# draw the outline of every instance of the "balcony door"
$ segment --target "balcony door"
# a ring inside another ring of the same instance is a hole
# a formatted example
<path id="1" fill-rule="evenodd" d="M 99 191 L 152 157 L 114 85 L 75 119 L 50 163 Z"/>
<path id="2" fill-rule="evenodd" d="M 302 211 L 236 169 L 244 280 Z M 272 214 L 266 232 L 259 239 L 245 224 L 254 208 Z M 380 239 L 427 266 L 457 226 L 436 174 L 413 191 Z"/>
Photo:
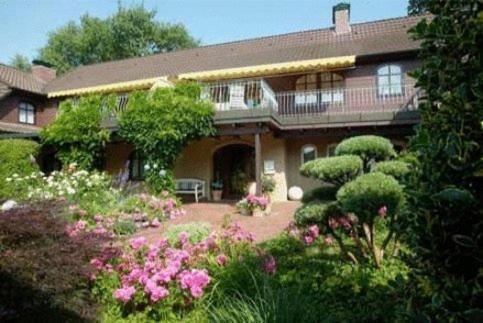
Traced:
<path id="1" fill-rule="evenodd" d="M 295 87 L 296 94 L 295 99 L 295 105 L 308 105 L 327 104 L 337 102 L 343 102 L 344 98 L 343 92 L 344 82 L 344 78 L 340 74 L 328 72 L 322 73 L 314 73 L 303 75 L 296 80 Z"/>

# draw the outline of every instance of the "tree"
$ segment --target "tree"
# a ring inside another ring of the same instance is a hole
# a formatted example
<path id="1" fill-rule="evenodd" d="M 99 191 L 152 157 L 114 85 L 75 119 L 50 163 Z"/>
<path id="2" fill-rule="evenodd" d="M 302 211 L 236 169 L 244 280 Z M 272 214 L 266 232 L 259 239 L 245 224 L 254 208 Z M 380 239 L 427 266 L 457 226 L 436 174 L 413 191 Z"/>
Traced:
<path id="1" fill-rule="evenodd" d="M 129 8 L 120 8 L 115 14 L 105 19 L 96 18 L 86 14 L 81 17 L 80 23 L 70 22 L 49 34 L 47 44 L 39 50 L 39 58 L 49 63 L 61 73 L 65 72 L 77 66 L 127 58 L 143 56 L 197 46 L 199 42 L 190 36 L 184 25 L 164 23 L 155 21 L 156 11 L 149 11 L 141 6 L 137 6 Z"/>
<path id="2" fill-rule="evenodd" d="M 426 1 L 427 0 L 409 0 L 408 9 L 407 7 L 408 15 L 415 15 L 422 14 L 427 12 Z"/>
<path id="3" fill-rule="evenodd" d="M 26 56 L 19 54 L 15 54 L 11 59 L 9 65 L 20 70 L 28 72 L 31 70 L 31 64 L 29 60 Z"/>
<path id="4" fill-rule="evenodd" d="M 403 188 L 392 175 L 404 176 L 407 166 L 404 162 L 387 160 L 396 156 L 393 146 L 389 140 L 382 137 L 372 136 L 359 136 L 344 140 L 337 147 L 335 152 L 337 156 L 326 158 L 321 158 L 305 163 L 301 168 L 301 174 L 321 181 L 325 185 L 309 194 L 310 198 L 304 198 L 304 205 L 298 209 L 295 215 L 295 223 L 301 227 L 317 225 L 331 240 L 332 236 L 338 244 L 342 253 L 354 262 L 359 263 L 370 255 L 378 269 L 380 266 L 386 249 L 398 228 L 399 214 L 404 198 L 403 193 Z M 382 240 L 382 243 L 378 243 L 376 227 L 386 226 L 388 232 Z M 343 240 L 347 237 L 351 239 L 356 247 L 357 251 L 353 253 Z"/>
<path id="5" fill-rule="evenodd" d="M 483 62 L 480 42 L 483 37 L 483 6 L 480 0 L 447 0 L 425 0 L 424 4 L 433 16 L 431 20 L 425 19 L 410 31 L 416 39 L 421 41 L 422 66 L 415 74 L 417 86 L 424 90 L 426 98 L 419 106 L 421 124 L 411 143 L 411 147 L 416 153 L 419 160 L 419 172 L 411 172 L 414 176 L 407 187 L 411 188 L 409 196 L 409 236 L 417 257 L 413 265 L 417 268 L 412 286 L 422 286 L 412 294 L 420 302 L 414 306 L 415 311 L 431 317 L 431 321 L 480 321 L 483 316 L 481 309 L 481 269 L 483 265 L 483 241 L 481 233 L 483 228 L 482 196 L 483 140 Z"/>

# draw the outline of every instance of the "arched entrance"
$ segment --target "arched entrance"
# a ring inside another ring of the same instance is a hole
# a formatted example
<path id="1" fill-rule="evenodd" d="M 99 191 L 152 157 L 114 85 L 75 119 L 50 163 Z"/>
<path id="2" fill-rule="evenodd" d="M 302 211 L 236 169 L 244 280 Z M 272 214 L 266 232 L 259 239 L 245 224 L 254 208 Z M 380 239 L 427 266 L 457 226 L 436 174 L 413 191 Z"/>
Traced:
<path id="1" fill-rule="evenodd" d="M 221 182 L 223 185 L 223 199 L 239 199 L 246 194 L 247 186 L 249 182 L 255 181 L 255 149 L 249 145 L 243 144 L 230 144 L 220 148 L 213 153 L 213 181 Z"/>

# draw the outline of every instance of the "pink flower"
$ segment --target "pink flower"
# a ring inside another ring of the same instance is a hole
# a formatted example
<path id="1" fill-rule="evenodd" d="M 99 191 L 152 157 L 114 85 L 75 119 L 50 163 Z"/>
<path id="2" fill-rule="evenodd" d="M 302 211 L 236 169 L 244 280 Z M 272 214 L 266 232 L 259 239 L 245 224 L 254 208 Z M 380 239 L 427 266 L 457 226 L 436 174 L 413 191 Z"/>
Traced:
<path id="1" fill-rule="evenodd" d="M 87 211 L 80 209 L 79 209 L 77 213 L 79 214 L 79 216 L 83 217 L 87 216 L 88 212 L 87 214 Z"/>
<path id="2" fill-rule="evenodd" d="M 95 234 L 99 234 L 99 235 L 107 233 L 107 231 L 102 225 L 98 225 L 93 231 Z"/>
<path id="3" fill-rule="evenodd" d="M 387 208 L 388 207 L 384 206 L 382 207 L 378 210 L 378 214 L 381 218 L 385 218 L 385 217 L 387 214 Z"/>
<path id="4" fill-rule="evenodd" d="M 93 218 L 95 222 L 102 222 L 103 220 L 103 216 L 99 214 L 96 214 Z"/>
<path id="5" fill-rule="evenodd" d="M 103 265 L 104 265 L 102 261 L 96 258 L 93 258 L 90 262 L 91 265 L 98 270 L 102 269 Z"/>
<path id="6" fill-rule="evenodd" d="M 155 219 L 151 221 L 151 226 L 156 228 L 160 226 L 161 223 L 160 222 L 157 217 L 156 219 L 155 217 Z"/>
<path id="7" fill-rule="evenodd" d="M 136 291 L 134 287 L 132 286 L 128 286 L 116 290 L 113 294 L 114 298 L 125 303 L 129 302 L 135 293 Z"/>
<path id="8" fill-rule="evenodd" d="M 331 217 L 328 220 L 328 224 L 330 228 L 335 229 L 339 226 L 339 224 L 337 220 L 335 218 Z"/>
<path id="9" fill-rule="evenodd" d="M 216 257 L 216 261 L 219 266 L 223 266 L 225 265 L 227 261 L 227 257 L 223 254 L 221 254 Z"/>
<path id="10" fill-rule="evenodd" d="M 351 228 L 351 223 L 348 217 L 344 216 L 338 219 L 339 224 L 343 226 L 347 230 Z"/>
<path id="11" fill-rule="evenodd" d="M 182 245 L 186 244 L 188 242 L 189 234 L 187 232 L 183 231 L 184 232 L 179 233 L 178 238 Z"/>
<path id="12" fill-rule="evenodd" d="M 146 245 L 147 241 L 145 237 L 138 237 L 130 240 L 130 245 L 132 249 L 137 250 Z"/>
<path id="13" fill-rule="evenodd" d="M 319 229 L 317 225 L 313 225 L 309 227 L 308 232 L 312 238 L 316 239 L 319 235 Z"/>
<path id="14" fill-rule="evenodd" d="M 209 283 L 211 279 L 206 270 L 193 269 L 189 271 L 185 270 L 178 275 L 178 279 L 180 283 L 182 289 L 189 289 L 191 294 L 195 298 L 199 298 L 203 295 L 203 291 Z"/>
<path id="15" fill-rule="evenodd" d="M 304 240 L 307 245 L 311 245 L 314 241 L 314 239 L 310 234 L 309 236 L 308 234 L 304 236 Z"/>
<path id="16" fill-rule="evenodd" d="M 333 239 L 332 235 L 326 235 L 324 239 L 324 242 L 328 245 L 332 245 L 333 243 Z"/>
<path id="17" fill-rule="evenodd" d="M 263 264 L 263 268 L 265 272 L 269 274 L 273 274 L 276 272 L 277 266 L 276 261 L 274 257 L 270 255 L 265 260 Z"/>
<path id="18" fill-rule="evenodd" d="M 78 220 L 80 221 L 77 221 L 74 225 L 75 230 L 84 230 L 86 228 L 87 224 L 87 222 L 83 220 Z"/>

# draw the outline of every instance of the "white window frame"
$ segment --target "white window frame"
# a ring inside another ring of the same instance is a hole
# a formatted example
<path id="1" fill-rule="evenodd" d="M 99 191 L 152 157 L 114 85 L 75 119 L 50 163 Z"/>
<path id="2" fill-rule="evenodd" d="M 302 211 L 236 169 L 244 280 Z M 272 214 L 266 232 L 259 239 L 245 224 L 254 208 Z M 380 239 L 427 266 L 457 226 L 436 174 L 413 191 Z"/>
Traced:
<path id="1" fill-rule="evenodd" d="M 300 153 L 301 163 L 302 165 L 309 161 L 305 161 L 305 156 L 304 158 L 305 153 L 306 152 L 304 152 L 306 148 L 313 148 L 314 150 L 314 160 L 317 159 L 318 155 L 318 151 L 316 146 L 312 144 L 307 144 L 303 146 L 302 145 Z"/>
<path id="2" fill-rule="evenodd" d="M 404 74 L 402 66 L 397 64 L 386 64 L 378 66 L 377 71 L 377 93 L 379 97 L 396 96 L 400 96 L 404 94 Z M 381 81 L 383 77 L 388 79 L 387 85 L 383 85 Z M 395 68 L 399 69 L 399 73 L 396 73 L 391 70 Z M 395 83 L 397 75 L 399 78 L 399 85 L 396 81 Z M 387 73 L 382 71 L 385 68 L 387 68 Z M 395 91 L 394 86 L 399 86 Z"/>
<path id="3" fill-rule="evenodd" d="M 33 126 L 36 122 L 36 108 L 32 103 L 21 101 L 19 105 L 19 110 L 18 119 L 19 123 L 28 124 L 32 124 Z"/>

